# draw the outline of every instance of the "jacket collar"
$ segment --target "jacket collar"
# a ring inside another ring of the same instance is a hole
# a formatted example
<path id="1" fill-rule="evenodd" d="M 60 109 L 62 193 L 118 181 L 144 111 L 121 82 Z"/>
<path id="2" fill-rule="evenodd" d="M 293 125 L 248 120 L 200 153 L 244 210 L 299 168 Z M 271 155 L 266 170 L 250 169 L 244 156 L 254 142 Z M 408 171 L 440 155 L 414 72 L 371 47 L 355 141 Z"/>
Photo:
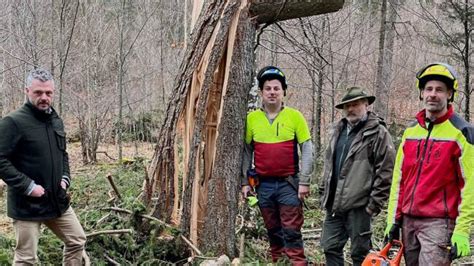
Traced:
<path id="1" fill-rule="evenodd" d="M 56 113 L 55 111 L 51 106 L 49 110 L 45 111 L 40 110 L 35 107 L 30 101 L 28 101 L 23 105 L 32 112 L 35 117 L 36 118 L 41 121 L 45 121 L 50 120 Z"/>
<path id="2" fill-rule="evenodd" d="M 443 123 L 443 122 L 447 120 L 453 115 L 454 111 L 453 106 L 450 104 L 448 104 L 447 110 L 446 114 L 441 117 L 438 118 L 434 121 L 430 121 L 430 123 L 437 124 Z M 422 109 L 416 116 L 416 118 L 418 122 L 423 128 L 427 128 L 427 121 L 429 121 L 426 116 L 426 109 Z"/>

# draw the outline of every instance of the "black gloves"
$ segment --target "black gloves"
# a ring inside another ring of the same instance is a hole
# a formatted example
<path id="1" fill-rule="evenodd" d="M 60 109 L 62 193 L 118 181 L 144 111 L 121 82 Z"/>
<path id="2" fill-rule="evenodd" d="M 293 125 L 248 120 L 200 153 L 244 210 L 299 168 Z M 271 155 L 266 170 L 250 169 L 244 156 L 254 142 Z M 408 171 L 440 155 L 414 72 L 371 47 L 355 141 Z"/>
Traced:
<path id="1" fill-rule="evenodd" d="M 384 243 L 388 243 L 393 241 L 394 240 L 399 240 L 400 238 L 400 226 L 397 222 L 386 228 L 385 231 Z"/>

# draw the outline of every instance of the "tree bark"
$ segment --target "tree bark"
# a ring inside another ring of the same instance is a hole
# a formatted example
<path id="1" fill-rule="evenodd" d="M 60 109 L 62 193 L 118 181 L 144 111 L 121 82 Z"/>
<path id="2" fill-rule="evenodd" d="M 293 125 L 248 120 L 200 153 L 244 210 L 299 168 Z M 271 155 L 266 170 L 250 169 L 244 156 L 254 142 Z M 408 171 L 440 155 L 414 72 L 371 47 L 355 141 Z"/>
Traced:
<path id="1" fill-rule="evenodd" d="M 239 255 L 235 248 L 236 238 L 234 225 L 238 207 L 239 190 L 241 173 L 240 169 L 242 153 L 242 137 L 244 133 L 247 97 L 241 97 L 248 94 L 253 80 L 252 73 L 254 62 L 253 40 L 255 39 L 255 25 L 251 23 L 247 16 L 248 12 L 244 8 L 241 12 L 239 20 L 234 22 L 237 24 L 233 53 L 226 56 L 232 56 L 230 68 L 226 91 L 222 99 L 222 111 L 217 132 L 216 152 L 212 174 L 209 184 L 209 202 L 203 235 L 203 243 L 207 243 L 204 249 L 207 252 L 217 252 L 217 254 L 227 254 L 232 257 Z"/>
<path id="2" fill-rule="evenodd" d="M 291 19 L 304 17 L 338 11 L 344 5 L 344 0 L 335 0 L 331 1 L 325 0 L 308 0 L 304 1 L 286 0 L 265 1 L 263 0 L 251 0 L 250 13 L 257 18 L 255 18 L 258 23 L 269 23 Z"/>
<path id="3" fill-rule="evenodd" d="M 465 18 L 463 22 L 465 42 L 463 61 L 465 72 L 464 89 L 466 97 L 465 104 L 464 116 L 466 121 L 470 123 L 470 99 L 471 95 L 470 80 L 470 47 L 471 31 L 469 23 L 470 19 L 473 15 L 469 11 L 469 0 L 465 0 L 464 6 L 464 10 Z"/>
<path id="4" fill-rule="evenodd" d="M 385 47 L 387 27 L 387 4 L 388 0 L 382 0 L 380 25 L 379 40 L 378 54 L 375 93 L 377 100 L 374 106 L 374 110 L 379 116 L 383 117 L 387 117 L 388 96 L 387 87 L 388 78 L 384 76 L 388 73 L 385 69 L 390 66 L 388 66 L 386 60 L 386 51 Z"/>
<path id="5" fill-rule="evenodd" d="M 315 149 L 315 154 L 320 155 L 322 150 L 321 132 L 322 116 L 322 108 L 323 110 L 322 102 L 323 90 L 325 70 L 325 63 L 322 58 L 318 58 L 319 69 L 318 72 L 318 82 L 316 94 L 316 103 L 317 107 L 315 115 L 315 124 L 316 122 L 314 135 L 315 143 L 314 142 Z M 321 40 L 323 40 L 325 36 L 326 20 L 325 18 L 322 23 Z M 320 51 L 322 51 L 324 47 L 324 42 L 321 41 Z"/>
<path id="6" fill-rule="evenodd" d="M 190 150 L 187 150 L 191 136 L 186 135 L 186 131 L 192 131 L 189 129 L 194 128 L 194 120 L 188 117 L 194 118 L 194 108 L 198 101 L 198 97 L 197 92 L 191 90 L 191 85 L 193 80 L 193 76 L 204 54 L 207 45 L 212 36 L 213 31 L 220 18 L 225 3 L 222 1 L 210 1 L 203 7 L 201 19 L 196 24 L 193 31 L 190 43 L 187 49 L 177 77 L 176 83 L 166 111 L 166 116 L 160 130 L 159 137 L 153 158 L 149 168 L 149 175 L 151 179 L 149 187 L 145 187 L 147 202 L 151 202 L 150 200 L 153 193 L 158 194 L 158 200 L 154 209 L 154 216 L 170 222 L 173 211 L 173 206 L 170 199 L 174 199 L 174 194 L 184 191 L 188 186 L 187 173 L 183 172 L 183 188 L 175 191 L 173 179 L 177 177 L 174 161 L 180 159 L 175 157 L 176 141 L 180 139 L 183 143 L 183 168 L 188 166 Z M 186 104 L 193 105 L 185 110 Z M 196 82 L 202 80 L 202 78 L 196 78 Z M 179 217 L 173 217 L 177 218 L 176 223 L 179 223 Z M 187 110 L 189 117 L 185 115 Z M 181 206 L 174 206 L 177 208 Z"/>
<path id="7" fill-rule="evenodd" d="M 208 186 L 212 170 L 211 164 L 217 164 L 213 157 L 216 151 L 216 144 L 218 140 L 216 129 L 218 124 L 217 118 L 222 114 L 221 99 L 223 88 L 224 76 L 228 70 L 222 65 L 225 61 L 225 53 L 228 46 L 227 40 L 229 32 L 229 26 L 238 9 L 238 5 L 237 1 L 229 1 L 225 6 L 220 16 L 219 23 L 214 30 L 213 42 L 211 47 L 209 56 L 206 60 L 207 68 L 204 72 L 204 81 L 202 85 L 194 118 L 194 127 L 191 142 L 188 168 L 189 178 L 184 194 L 184 200 L 182 225 L 181 225 L 183 232 L 189 233 L 192 241 L 199 244 L 200 232 L 202 232 L 204 218 L 208 213 L 205 208 L 213 203 L 208 204 Z M 246 84 L 242 83 L 243 86 L 247 85 L 248 89 L 250 84 Z M 243 81 L 246 77 L 238 77 Z M 231 169 L 225 169 L 231 174 Z M 239 148 L 241 149 L 242 145 L 240 142 Z M 225 135 L 220 135 L 220 137 L 225 137 Z"/>

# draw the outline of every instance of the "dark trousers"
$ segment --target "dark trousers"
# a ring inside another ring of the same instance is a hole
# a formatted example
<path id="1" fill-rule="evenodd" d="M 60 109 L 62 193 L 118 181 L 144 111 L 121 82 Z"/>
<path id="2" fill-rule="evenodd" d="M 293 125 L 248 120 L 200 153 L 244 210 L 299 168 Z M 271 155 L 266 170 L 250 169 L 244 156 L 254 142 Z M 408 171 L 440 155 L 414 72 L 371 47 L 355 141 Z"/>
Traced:
<path id="1" fill-rule="evenodd" d="M 268 179 L 261 179 L 260 184 L 257 189 L 259 205 L 267 231 L 270 244 L 270 249 L 273 262 L 277 262 L 285 253 L 293 265 L 307 265 L 306 258 L 304 254 L 303 242 L 301 233 L 301 229 L 304 220 L 302 206 L 297 193 L 296 189 L 291 186 L 286 180 Z"/>
<path id="2" fill-rule="evenodd" d="M 371 245 L 371 216 L 365 211 L 365 207 L 360 207 L 362 208 L 353 209 L 343 213 L 327 214 L 324 222 L 321 240 L 321 245 L 324 251 L 326 259 L 326 264 L 329 266 L 344 265 L 343 249 L 348 239 L 351 238 L 351 257 L 354 265 L 360 265 L 369 252 Z"/>

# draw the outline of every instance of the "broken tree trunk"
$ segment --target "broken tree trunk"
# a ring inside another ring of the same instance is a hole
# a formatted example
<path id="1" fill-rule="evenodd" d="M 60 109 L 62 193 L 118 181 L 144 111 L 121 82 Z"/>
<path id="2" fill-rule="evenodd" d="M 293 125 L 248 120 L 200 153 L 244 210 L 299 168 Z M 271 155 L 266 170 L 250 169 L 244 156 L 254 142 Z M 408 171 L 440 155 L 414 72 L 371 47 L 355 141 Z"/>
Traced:
<path id="1" fill-rule="evenodd" d="M 307 0 L 303 1 L 297 0 L 274 0 L 270 1 L 266 0 L 253 0 L 249 11 L 255 16 L 258 23 L 269 23 L 291 19 L 328 13 L 337 11 L 344 5 L 344 0 Z"/>
<path id="2" fill-rule="evenodd" d="M 271 21 L 259 15 L 259 11 L 249 12 L 254 5 L 258 6 L 264 1 L 229 0 L 216 0 L 205 2 L 195 26 L 180 69 L 172 95 L 168 104 L 165 120 L 160 130 L 159 138 L 151 164 L 148 170 L 149 179 L 144 186 L 145 203 L 152 205 L 152 198 L 156 198 L 153 207 L 153 215 L 161 220 L 179 225 L 182 232 L 203 252 L 216 255 L 226 254 L 232 257 L 236 256 L 235 219 L 237 212 L 240 184 L 240 168 L 248 93 L 252 85 L 254 64 L 254 53 L 255 33 L 258 23 Z M 285 18 L 301 17 L 295 13 L 283 16 L 285 8 L 291 8 L 296 4 L 302 8 L 301 14 L 312 15 L 307 13 L 309 6 L 319 6 L 327 9 L 313 10 L 314 14 L 332 12 L 342 7 L 343 1 L 315 0 L 305 1 L 303 6 L 299 1 L 282 1 L 265 10 L 272 13 L 271 22 Z"/>

